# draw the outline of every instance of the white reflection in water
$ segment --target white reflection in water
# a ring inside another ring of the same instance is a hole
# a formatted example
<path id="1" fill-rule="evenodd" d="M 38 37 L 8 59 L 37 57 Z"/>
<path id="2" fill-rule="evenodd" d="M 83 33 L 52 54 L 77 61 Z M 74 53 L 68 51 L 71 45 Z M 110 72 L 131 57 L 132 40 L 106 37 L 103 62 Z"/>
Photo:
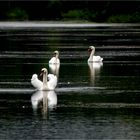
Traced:
<path id="1" fill-rule="evenodd" d="M 88 64 L 90 72 L 90 82 L 92 86 L 95 86 L 96 78 L 98 76 L 100 76 L 100 72 L 101 68 L 103 65 L 103 63 L 102 62 L 96 63 L 92 63 L 88 62 Z"/>
<path id="2" fill-rule="evenodd" d="M 55 108 L 57 105 L 57 93 L 56 95 L 55 91 L 36 91 L 31 97 L 31 101 L 33 110 L 37 110 L 38 109 L 40 104 L 42 103 L 42 109 L 43 113 L 47 113 L 49 107 L 49 109 L 51 109 Z"/>

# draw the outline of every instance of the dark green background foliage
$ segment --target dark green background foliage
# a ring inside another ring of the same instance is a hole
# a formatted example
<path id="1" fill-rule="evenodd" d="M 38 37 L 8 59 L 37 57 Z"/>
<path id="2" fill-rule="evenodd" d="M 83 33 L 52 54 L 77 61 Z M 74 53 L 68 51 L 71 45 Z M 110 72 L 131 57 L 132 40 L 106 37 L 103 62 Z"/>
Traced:
<path id="1" fill-rule="evenodd" d="M 131 22 L 140 22 L 140 1 L 135 1 L 137 0 L 131 1 L 113 1 L 115 0 L 110 1 L 102 0 L 104 1 L 97 0 L 99 1 L 87 0 L 68 1 L 62 0 L 53 0 L 33 1 L 28 0 L 24 1 L 18 1 L 14 0 L 12 1 L 8 0 L 10 1 L 0 1 L 0 19 L 1 21 L 6 20 L 23 20 L 21 21 L 27 20 L 31 21 L 32 20 L 40 20 L 44 21 L 45 20 L 50 21 L 48 20 L 66 21 L 64 20 L 71 21 L 71 20 L 98 22 L 120 22 L 124 23 Z"/>

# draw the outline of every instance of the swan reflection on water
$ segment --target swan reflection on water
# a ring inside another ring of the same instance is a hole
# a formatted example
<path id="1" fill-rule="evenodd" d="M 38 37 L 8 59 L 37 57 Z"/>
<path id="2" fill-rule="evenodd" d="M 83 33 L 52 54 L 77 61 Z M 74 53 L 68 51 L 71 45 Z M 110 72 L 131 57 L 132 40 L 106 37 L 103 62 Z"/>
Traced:
<path id="1" fill-rule="evenodd" d="M 92 63 L 88 62 L 88 64 L 90 72 L 90 82 L 92 86 L 95 86 L 96 77 L 99 76 L 100 76 L 100 72 L 101 68 L 103 65 L 103 63 L 101 62 L 96 63 Z"/>
<path id="2" fill-rule="evenodd" d="M 33 110 L 36 111 L 37 111 L 38 108 L 42 108 L 43 112 L 46 113 L 47 113 L 48 109 L 52 109 L 56 108 L 57 104 L 57 93 L 56 95 L 55 91 L 51 90 L 53 91 L 36 91 L 31 97 L 31 101 Z"/>

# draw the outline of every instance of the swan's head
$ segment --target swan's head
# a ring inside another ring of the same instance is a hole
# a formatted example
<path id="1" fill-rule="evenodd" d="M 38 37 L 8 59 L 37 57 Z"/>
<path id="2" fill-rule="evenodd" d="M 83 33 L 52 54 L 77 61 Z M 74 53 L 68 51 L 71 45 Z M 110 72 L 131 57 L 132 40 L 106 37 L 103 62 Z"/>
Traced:
<path id="1" fill-rule="evenodd" d="M 89 46 L 89 50 L 95 50 L 95 47 L 93 46 Z"/>
<path id="2" fill-rule="evenodd" d="M 59 55 L 59 51 L 54 51 L 54 55 Z"/>
<path id="3" fill-rule="evenodd" d="M 48 72 L 46 68 L 42 68 L 41 71 L 40 76 L 41 76 L 45 73 L 46 74 Z"/>
<path id="4" fill-rule="evenodd" d="M 34 80 L 38 78 L 38 75 L 37 74 L 33 74 L 31 80 Z"/>
<path id="5" fill-rule="evenodd" d="M 47 73 L 47 69 L 46 68 L 43 68 L 42 67 L 41 72 L 46 73 Z"/>

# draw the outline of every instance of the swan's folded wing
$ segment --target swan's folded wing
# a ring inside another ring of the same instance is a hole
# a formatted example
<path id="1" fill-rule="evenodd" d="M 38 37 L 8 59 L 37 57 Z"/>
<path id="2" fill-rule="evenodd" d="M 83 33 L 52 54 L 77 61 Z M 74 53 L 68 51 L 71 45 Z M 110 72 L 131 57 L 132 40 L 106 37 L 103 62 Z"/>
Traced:
<path id="1" fill-rule="evenodd" d="M 54 89 L 57 85 L 57 76 L 56 76 L 52 74 L 48 74 L 48 80 L 49 78 L 48 85 L 50 88 L 50 89 Z"/>
<path id="2" fill-rule="evenodd" d="M 56 60 L 56 57 L 52 57 L 49 61 L 49 64 L 60 64 L 60 61 L 58 57 Z"/>
<path id="3" fill-rule="evenodd" d="M 56 60 L 56 59 L 57 58 L 53 57 L 49 60 L 49 64 L 53 64 Z"/>
<path id="4" fill-rule="evenodd" d="M 34 87 L 38 90 L 41 90 L 43 86 L 43 82 L 42 82 L 38 79 L 34 79 L 32 80 L 31 78 L 31 83 L 33 86 Z"/>
<path id="5" fill-rule="evenodd" d="M 104 59 L 99 56 L 93 56 L 93 62 L 100 62 Z"/>

